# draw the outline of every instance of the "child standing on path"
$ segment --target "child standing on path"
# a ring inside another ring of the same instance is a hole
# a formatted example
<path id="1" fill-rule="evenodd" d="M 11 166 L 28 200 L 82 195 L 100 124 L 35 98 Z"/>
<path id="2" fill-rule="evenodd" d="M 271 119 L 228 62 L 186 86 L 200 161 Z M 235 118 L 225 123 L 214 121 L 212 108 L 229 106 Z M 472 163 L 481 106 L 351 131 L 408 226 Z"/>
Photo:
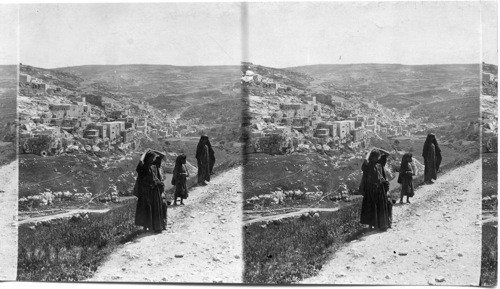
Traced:
<path id="1" fill-rule="evenodd" d="M 400 204 L 403 204 L 403 198 L 406 194 L 407 198 L 407 203 L 410 203 L 409 198 L 414 196 L 413 177 L 414 173 L 411 165 L 412 161 L 412 153 L 407 153 L 403 155 L 399 173 L 398 181 L 401 185 L 401 193 Z"/>
<path id="2" fill-rule="evenodd" d="M 177 205 L 177 199 L 180 198 L 180 204 L 184 206 L 183 200 L 188 198 L 188 193 L 186 181 L 188 176 L 189 178 L 189 173 L 186 166 L 186 157 L 183 153 L 176 158 L 171 184 L 176 186 L 174 197 L 174 205 Z"/>

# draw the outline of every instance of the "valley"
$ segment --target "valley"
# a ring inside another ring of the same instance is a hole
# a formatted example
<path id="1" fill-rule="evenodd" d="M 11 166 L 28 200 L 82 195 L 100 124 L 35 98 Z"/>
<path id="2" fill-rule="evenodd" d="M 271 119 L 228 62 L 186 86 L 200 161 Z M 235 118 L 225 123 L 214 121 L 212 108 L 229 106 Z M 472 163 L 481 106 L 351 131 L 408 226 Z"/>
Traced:
<path id="1" fill-rule="evenodd" d="M 423 182 L 422 147 L 428 133 L 435 132 L 442 151 L 441 174 L 477 160 L 481 152 L 479 137 L 481 128 L 479 96 L 480 92 L 479 65 L 429 65 L 417 66 L 382 64 L 318 65 L 277 69 L 244 62 L 242 69 L 243 92 L 248 108 L 244 115 L 244 136 L 247 140 L 244 157 L 244 203 L 245 257 L 248 261 L 244 280 L 251 283 L 287 283 L 299 281 L 322 265 L 322 255 L 335 249 L 361 229 L 358 221 L 361 197 L 358 191 L 363 160 L 372 148 L 379 148 L 388 152 L 389 156 L 385 167 L 388 178 L 391 182 L 389 195 L 394 199 L 399 199 L 399 185 L 396 180 L 402 155 L 407 152 L 413 153 L 416 187 Z M 256 250 L 274 257 L 272 261 L 261 263 L 267 257 L 257 254 Z M 294 244 L 295 254 L 278 247 Z M 325 238 L 320 241 L 308 242 L 306 236 L 313 238 Z M 273 245 L 271 240 L 279 240 Z M 299 237 L 293 234 L 300 231 Z"/>
<path id="2" fill-rule="evenodd" d="M 135 167 L 143 151 L 148 148 L 164 151 L 168 157 L 163 165 L 164 177 L 169 188 L 175 157 L 182 152 L 187 154 L 190 171 L 196 171 L 194 152 L 201 133 L 209 135 L 216 153 L 217 167 L 224 168 L 240 162 L 240 118 L 242 106 L 237 76 L 238 66 L 180 67 L 165 65 L 129 65 L 107 66 L 95 65 L 46 69 L 21 64 L 20 68 L 19 109 L 20 195 L 19 206 L 25 216 L 51 214 L 52 210 L 96 209 L 120 207 L 121 200 L 130 196 L 135 179 Z"/>

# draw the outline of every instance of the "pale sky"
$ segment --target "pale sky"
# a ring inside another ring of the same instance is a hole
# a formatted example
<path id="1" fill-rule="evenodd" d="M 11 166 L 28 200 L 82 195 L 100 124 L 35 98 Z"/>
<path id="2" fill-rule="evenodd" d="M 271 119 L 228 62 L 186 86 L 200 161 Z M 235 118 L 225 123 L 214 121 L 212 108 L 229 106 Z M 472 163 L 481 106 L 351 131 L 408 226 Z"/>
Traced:
<path id="1" fill-rule="evenodd" d="M 26 64 L 47 68 L 92 64 L 160 64 L 183 65 L 236 65 L 243 60 L 274 67 L 287 67 L 314 64 L 381 63 L 424 64 L 478 63 L 482 60 L 489 63 L 498 63 L 497 20 L 498 9 L 496 1 L 451 2 L 418 1 L 394 2 L 253 2 L 247 3 L 248 18 L 242 22 L 241 3 L 158 3 L 84 4 L 20 4 L 19 27 L 17 5 L 0 5 L 0 64 L 17 64 L 17 49 L 20 53 L 19 62 Z M 243 23 L 249 24 L 246 28 L 247 34 L 242 33 Z M 242 47 L 242 43 L 246 43 L 246 54 Z M 18 28 L 20 41 L 17 46 Z"/>
<path id="2" fill-rule="evenodd" d="M 17 64 L 18 54 L 17 55 L 18 27 L 18 10 L 17 5 L 0 4 L 0 65 L 11 64 Z"/>
<path id="3" fill-rule="evenodd" d="M 481 4 L 481 12 L 482 32 L 482 41 L 483 61 L 487 63 L 492 64 L 498 65 L 498 5 L 497 1 L 483 1 Z"/>
<path id="4" fill-rule="evenodd" d="M 415 2 L 354 2 L 248 3 L 249 40 L 247 61 L 279 68 L 312 64 L 379 63 L 423 64 L 480 63 L 481 37 L 480 2 L 433 2 L 417 1 Z"/>
<path id="5" fill-rule="evenodd" d="M 239 65 L 241 59 L 240 18 L 240 3 L 142 3 L 98 4 L 32 4 L 22 5 L 20 16 L 20 58 L 23 63 L 46 68 L 92 64 L 159 64 L 182 65 Z"/>

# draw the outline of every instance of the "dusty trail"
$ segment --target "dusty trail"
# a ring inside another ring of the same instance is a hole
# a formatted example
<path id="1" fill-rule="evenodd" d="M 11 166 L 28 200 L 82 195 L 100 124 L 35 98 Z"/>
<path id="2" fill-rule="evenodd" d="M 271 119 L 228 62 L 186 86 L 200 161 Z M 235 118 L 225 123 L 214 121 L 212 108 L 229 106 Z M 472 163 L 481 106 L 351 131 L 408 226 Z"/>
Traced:
<path id="1" fill-rule="evenodd" d="M 109 211 L 111 209 L 72 209 L 74 210 L 64 211 L 66 212 L 51 215 L 36 217 L 24 217 L 26 218 L 18 221 L 18 225 L 29 223 L 33 223 L 40 222 L 49 221 L 57 219 L 70 218 L 75 215 L 77 214 L 84 213 L 105 213 Z"/>
<path id="2" fill-rule="evenodd" d="M 18 199 L 18 162 L 15 161 L 7 165 L 0 167 L 0 205 L 1 209 L 0 218 L 0 229 L 2 233 L 0 235 L 0 280 L 16 280 L 17 272 L 17 254 L 18 248 L 17 244 L 18 234 L 17 221 Z"/>
<path id="3" fill-rule="evenodd" d="M 214 178 L 209 186 L 192 188 L 185 206 L 169 207 L 168 212 L 168 230 L 160 234 L 145 234 L 134 241 L 126 244 L 114 252 L 89 281 L 156 282 L 208 282 L 241 283 L 243 270 L 242 251 L 242 232 L 241 228 L 242 212 L 242 185 L 241 181 L 242 169 L 238 167 L 230 170 Z"/>
<path id="4" fill-rule="evenodd" d="M 479 285 L 481 257 L 481 163 L 479 160 L 441 176 L 434 184 L 420 187 L 416 192 L 411 204 L 395 205 L 393 213 L 393 228 L 384 233 L 370 233 L 348 244 L 333 255 L 331 260 L 324 266 L 317 276 L 301 281 L 305 284 L 358 284 L 415 285 Z"/>

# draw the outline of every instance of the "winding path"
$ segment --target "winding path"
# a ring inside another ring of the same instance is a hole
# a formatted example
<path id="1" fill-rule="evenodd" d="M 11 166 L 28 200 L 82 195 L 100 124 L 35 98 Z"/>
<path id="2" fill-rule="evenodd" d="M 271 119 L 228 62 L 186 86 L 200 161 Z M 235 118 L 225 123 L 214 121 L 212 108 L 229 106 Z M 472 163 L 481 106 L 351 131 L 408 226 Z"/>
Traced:
<path id="1" fill-rule="evenodd" d="M 18 162 L 15 161 L 7 165 L 0 167 L 0 204 L 1 208 L 0 215 L 0 229 L 2 233 L 0 235 L 0 280 L 16 280 L 17 274 L 17 257 L 18 248 L 17 244 L 18 234 L 17 222 L 18 206 Z"/>
<path id="2" fill-rule="evenodd" d="M 89 281 L 152 282 L 194 282 L 241 283 L 243 271 L 241 222 L 242 216 L 242 167 L 234 168 L 215 177 L 208 186 L 191 188 L 189 193 L 189 197 L 185 202 L 186 206 L 170 206 L 168 210 L 168 229 L 160 234 L 145 234 L 135 240 L 124 245 L 113 253 Z"/>
<path id="3" fill-rule="evenodd" d="M 302 281 L 303 284 L 369 284 L 392 285 L 474 285 L 479 286 L 481 262 L 481 160 L 456 169 L 442 176 L 433 184 L 420 187 L 416 190 L 415 197 L 411 199 L 413 204 L 395 205 L 393 215 L 394 222 L 393 228 L 384 233 L 369 233 L 357 240 L 351 242 L 331 256 L 331 260 L 325 264 L 317 276 Z"/>

